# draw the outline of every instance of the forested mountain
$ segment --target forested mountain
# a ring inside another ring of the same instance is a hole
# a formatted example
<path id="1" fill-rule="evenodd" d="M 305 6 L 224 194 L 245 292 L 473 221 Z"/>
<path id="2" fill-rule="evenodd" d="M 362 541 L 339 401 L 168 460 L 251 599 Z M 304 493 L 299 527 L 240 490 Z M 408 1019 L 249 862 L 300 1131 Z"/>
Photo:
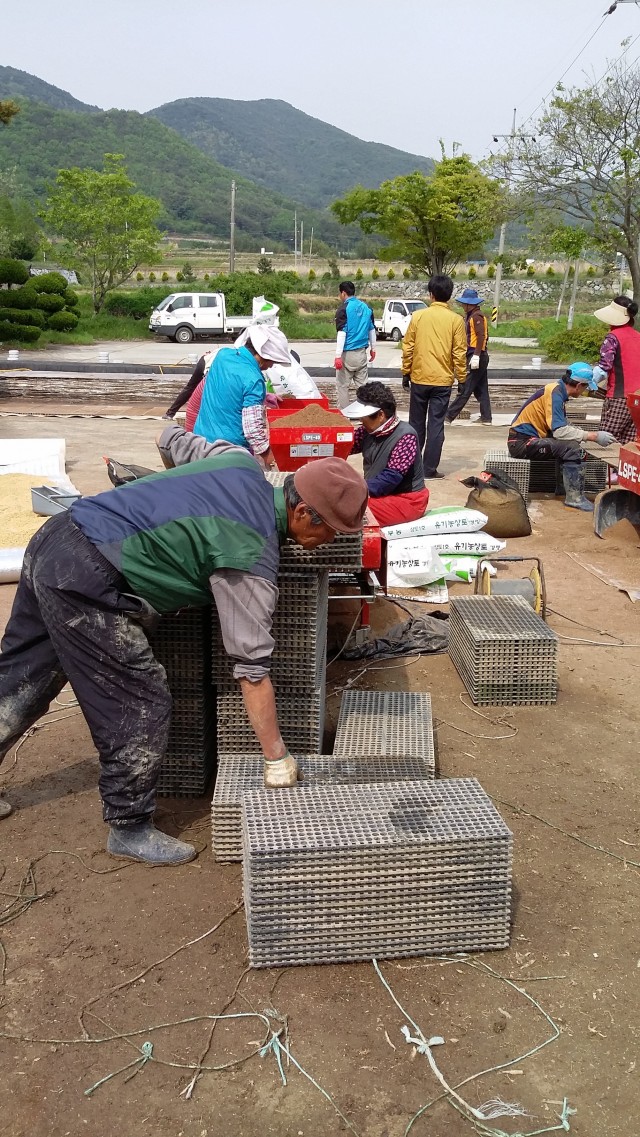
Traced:
<path id="1" fill-rule="evenodd" d="M 173 101 L 147 113 L 174 129 L 210 157 L 239 171 L 256 182 L 312 206 L 324 207 L 357 183 L 374 189 L 383 181 L 418 169 L 429 173 L 433 166 L 431 160 L 380 144 L 365 141 L 300 111 L 284 101 L 269 99 L 246 101 L 212 98 L 190 98 Z"/>
<path id="2" fill-rule="evenodd" d="M 71 94 L 44 81 L 24 71 L 7 66 L 0 66 L 0 98 L 13 99 L 19 102 L 23 99 L 38 100 L 56 109 L 74 111 L 94 112 L 100 110 L 100 108 L 86 104 L 74 98 Z"/>
<path id="3" fill-rule="evenodd" d="M 102 167 L 104 153 L 123 153 L 129 174 L 140 190 L 159 198 L 164 207 L 163 226 L 171 231 L 227 237 L 229 232 L 230 183 L 234 176 L 237 182 L 236 218 L 239 249 L 244 247 L 242 237 L 251 238 L 251 248 L 267 240 L 288 243 L 293 233 L 293 212 L 297 207 L 299 220 L 304 217 L 305 227 L 313 225 L 316 237 L 345 248 L 349 236 L 331 215 L 310 209 L 303 210 L 297 203 L 237 175 L 210 158 L 157 119 L 129 111 L 85 113 L 57 110 L 43 104 L 20 99 L 21 111 L 0 134 L 0 170 L 16 166 L 19 186 L 27 198 L 43 201 L 48 183 L 54 181 L 59 168 L 74 166 Z M 354 227 L 352 237 L 359 233 Z"/>

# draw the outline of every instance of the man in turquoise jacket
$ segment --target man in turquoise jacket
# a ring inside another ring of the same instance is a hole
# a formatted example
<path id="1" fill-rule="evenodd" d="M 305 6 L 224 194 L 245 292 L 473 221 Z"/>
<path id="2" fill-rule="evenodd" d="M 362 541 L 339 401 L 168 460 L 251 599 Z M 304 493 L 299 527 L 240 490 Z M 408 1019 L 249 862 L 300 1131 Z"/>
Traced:
<path id="1" fill-rule="evenodd" d="M 37 720 L 69 680 L 85 717 L 100 759 L 100 786 L 110 854 L 156 864 L 179 864 L 194 858 L 196 849 L 157 830 L 152 822 L 158 773 L 167 745 L 172 703 L 165 672 L 155 658 L 145 632 L 161 614 L 189 606 L 217 605 L 226 651 L 232 657 L 248 715 L 263 752 L 267 787 L 294 786 L 298 769 L 281 736 L 269 670 L 274 643 L 270 630 L 276 602 L 280 544 L 290 538 L 308 550 L 333 540 L 338 532 L 358 532 L 362 527 L 368 492 L 362 476 L 340 458 L 321 459 L 286 477 L 283 488 L 273 488 L 248 450 L 220 441 L 210 444 L 172 423 L 158 441 L 164 462 L 175 467 L 75 503 L 69 511 L 49 519 L 30 541 L 0 654 L 0 761 Z M 0 818 L 12 812 L 9 803 L 0 798 Z"/>
<path id="2" fill-rule="evenodd" d="M 365 302 L 355 296 L 355 284 L 350 281 L 342 281 L 339 286 L 341 303 L 336 312 L 335 319 L 337 336 L 334 364 L 336 371 L 337 400 L 339 407 L 344 408 L 351 402 L 350 391 L 351 382 L 358 386 L 367 382 L 368 376 L 367 352 L 369 352 L 369 362 L 373 362 L 375 358 L 376 335 L 373 311 Z"/>

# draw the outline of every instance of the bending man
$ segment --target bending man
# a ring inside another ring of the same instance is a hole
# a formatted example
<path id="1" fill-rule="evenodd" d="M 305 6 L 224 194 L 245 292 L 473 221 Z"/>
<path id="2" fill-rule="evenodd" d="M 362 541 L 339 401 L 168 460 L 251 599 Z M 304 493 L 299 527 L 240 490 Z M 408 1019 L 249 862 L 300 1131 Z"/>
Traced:
<path id="1" fill-rule="evenodd" d="M 269 670 L 274 642 L 270 631 L 278 592 L 279 547 L 288 537 L 308 550 L 333 540 L 337 532 L 359 532 L 368 500 L 364 479 L 342 459 L 328 458 L 309 464 L 286 478 L 283 489 L 271 487 L 258 463 L 244 448 L 219 441 L 211 445 L 171 423 L 158 439 L 163 459 L 177 467 L 76 502 L 69 511 L 49 519 L 30 541 L 0 655 L 0 758 L 4 757 L 26 730 L 42 716 L 68 679 L 84 714 L 100 759 L 100 786 L 109 853 L 156 865 L 182 863 L 195 857 L 195 849 L 162 833 L 152 825 L 158 775 L 167 745 L 172 702 L 164 671 L 154 656 L 144 629 L 153 627 L 159 613 L 216 603 L 226 650 L 234 662 L 249 719 L 263 751 L 265 785 L 284 788 L 296 783 L 298 769 L 281 736 Z M 11 811 L 3 800 L 0 817 Z"/>
<path id="2" fill-rule="evenodd" d="M 588 432 L 568 423 L 566 413 L 566 400 L 584 395 L 588 389 L 595 389 L 592 367 L 588 363 L 576 362 L 569 367 L 561 379 L 537 390 L 526 402 L 512 421 L 508 438 L 509 453 L 515 458 L 557 461 L 561 466 L 566 506 L 586 511 L 593 511 L 593 504 L 584 496 L 584 472 L 582 468 L 584 453 L 579 446 L 582 441 L 593 441 L 606 448 L 616 441 L 613 435 L 605 431 Z"/>

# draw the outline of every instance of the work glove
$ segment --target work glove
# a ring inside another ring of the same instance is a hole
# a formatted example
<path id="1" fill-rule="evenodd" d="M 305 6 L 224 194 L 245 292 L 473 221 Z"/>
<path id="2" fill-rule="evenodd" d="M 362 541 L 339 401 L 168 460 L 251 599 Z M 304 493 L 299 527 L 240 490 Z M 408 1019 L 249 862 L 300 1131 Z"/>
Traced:
<path id="1" fill-rule="evenodd" d="M 302 779 L 302 775 L 295 758 L 287 751 L 282 759 L 276 760 L 264 760 L 264 784 L 266 788 L 290 788 L 296 785 L 297 781 Z"/>
<path id="2" fill-rule="evenodd" d="M 376 357 L 376 351 L 372 349 L 370 352 L 370 362 L 374 361 Z"/>
<path id="3" fill-rule="evenodd" d="M 593 368 L 593 380 L 595 384 L 595 388 L 598 388 L 606 386 L 608 382 L 608 373 L 603 368 L 596 364 Z"/>
<path id="4" fill-rule="evenodd" d="M 480 356 L 473 354 L 470 359 L 468 366 L 470 371 L 475 371 L 479 369 L 480 365 Z"/>
<path id="5" fill-rule="evenodd" d="M 410 375 L 407 374 L 402 376 L 402 385 L 403 389 L 408 390 L 410 389 Z"/>
<path id="6" fill-rule="evenodd" d="M 343 362 L 341 357 L 336 357 L 334 360 L 334 367 L 336 371 L 341 371 L 343 368 Z"/>
<path id="7" fill-rule="evenodd" d="M 599 446 L 606 447 L 617 443 L 617 440 L 613 434 L 607 431 L 601 430 L 596 433 L 596 442 Z"/>

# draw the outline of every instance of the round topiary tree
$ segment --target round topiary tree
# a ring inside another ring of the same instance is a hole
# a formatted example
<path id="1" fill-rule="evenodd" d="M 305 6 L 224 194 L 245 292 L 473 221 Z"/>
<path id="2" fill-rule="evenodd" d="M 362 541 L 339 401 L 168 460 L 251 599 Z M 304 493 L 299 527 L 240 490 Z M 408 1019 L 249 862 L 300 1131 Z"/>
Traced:
<path id="1" fill-rule="evenodd" d="M 164 270 L 161 276 L 161 280 L 164 284 L 165 283 L 169 280 L 169 274 L 165 271 Z"/>
<path id="2" fill-rule="evenodd" d="M 136 281 L 141 282 L 144 280 L 144 274 L 141 272 L 139 270 L 136 274 Z"/>
<path id="3" fill-rule="evenodd" d="M 396 274 L 393 268 L 390 268 L 387 273 L 387 279 L 392 280 L 396 279 L 395 278 Z"/>
<path id="4" fill-rule="evenodd" d="M 29 273 L 23 263 L 17 260 L 5 258 L 0 260 L 0 285 L 8 285 L 10 289 L 12 285 L 24 285 L 29 279 Z"/>
<path id="5" fill-rule="evenodd" d="M 61 332 L 68 332 L 72 331 L 77 327 L 78 321 L 78 316 L 73 312 L 65 310 L 52 313 L 48 318 L 47 325 L 50 329 Z"/>
<path id="6" fill-rule="evenodd" d="M 378 270 L 375 266 L 372 271 L 371 278 L 373 280 L 378 280 L 380 275 Z"/>
<path id="7" fill-rule="evenodd" d="M 496 267 L 493 263 L 489 263 L 487 270 L 487 279 L 494 279 L 496 275 Z"/>
<path id="8" fill-rule="evenodd" d="M 356 281 L 360 281 L 362 280 L 364 276 L 363 272 L 361 268 L 358 268 L 355 275 L 355 279 Z"/>
<path id="9" fill-rule="evenodd" d="M 313 268 L 310 268 L 307 275 L 309 281 L 313 281 L 316 279 L 316 275 L 317 275 Z"/>
<path id="10" fill-rule="evenodd" d="M 151 271 L 149 274 L 149 281 L 152 283 L 156 281 L 156 276 L 155 272 Z"/>
<path id="11" fill-rule="evenodd" d="M 407 280 L 411 279 L 411 272 L 409 268 L 405 267 L 403 271 L 402 275 L 405 280 Z"/>
<path id="12" fill-rule="evenodd" d="M 468 272 L 468 278 L 471 280 L 475 280 L 477 277 L 477 271 L 474 265 L 470 265 Z"/>

